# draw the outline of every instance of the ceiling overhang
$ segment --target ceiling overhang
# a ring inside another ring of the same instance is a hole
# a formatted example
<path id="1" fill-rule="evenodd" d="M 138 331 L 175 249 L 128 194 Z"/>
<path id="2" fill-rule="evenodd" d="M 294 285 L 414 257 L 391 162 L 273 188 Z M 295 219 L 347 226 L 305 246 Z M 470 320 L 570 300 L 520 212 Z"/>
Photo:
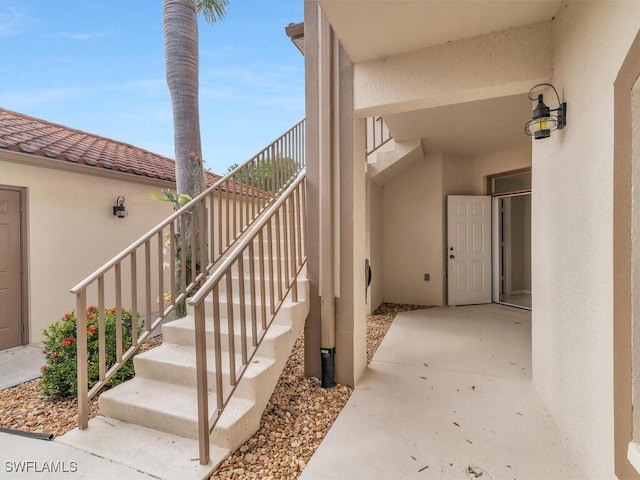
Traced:
<path id="1" fill-rule="evenodd" d="M 374 0 L 346 1 L 342 0 L 320 0 L 320 4 L 342 44 L 352 61 L 356 63 L 393 55 L 484 34 L 551 20 L 561 7 L 561 0 L 529 0 L 523 1 L 501 0 L 480 1 L 460 0 L 439 0 L 427 1 L 393 0 L 384 1 Z"/>

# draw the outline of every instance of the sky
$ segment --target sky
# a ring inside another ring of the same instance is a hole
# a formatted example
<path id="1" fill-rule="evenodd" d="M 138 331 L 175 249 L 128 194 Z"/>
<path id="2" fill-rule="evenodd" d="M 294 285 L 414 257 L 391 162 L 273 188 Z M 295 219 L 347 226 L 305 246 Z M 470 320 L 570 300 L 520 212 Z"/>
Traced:
<path id="1" fill-rule="evenodd" d="M 0 0 L 0 107 L 127 143 L 173 158 L 173 124 L 170 98 L 165 78 L 165 64 L 162 31 L 162 0 Z M 200 119 L 203 156 L 207 167 L 216 173 L 225 173 L 229 165 L 246 161 L 304 117 L 304 58 L 285 34 L 284 26 L 303 21 L 303 0 L 230 0 L 225 19 L 213 24 L 200 20 Z"/>

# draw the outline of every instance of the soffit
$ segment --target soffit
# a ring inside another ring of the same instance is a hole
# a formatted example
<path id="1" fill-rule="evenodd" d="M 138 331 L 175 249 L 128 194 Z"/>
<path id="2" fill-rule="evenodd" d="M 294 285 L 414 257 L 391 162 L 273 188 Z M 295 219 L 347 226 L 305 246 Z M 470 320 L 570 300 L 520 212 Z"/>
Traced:
<path id="1" fill-rule="evenodd" d="M 458 155 L 473 156 L 531 142 L 531 138 L 524 133 L 524 124 L 531 118 L 532 104 L 525 94 L 520 94 L 408 112 L 385 116 L 384 119 L 396 141 L 400 141 L 420 138 L 426 152 L 440 152 Z"/>
<path id="2" fill-rule="evenodd" d="M 497 0 L 487 1 L 453 0 L 416 1 L 402 0 L 350 0 L 320 0 L 320 4 L 345 49 L 353 62 L 361 62 L 483 34 L 550 20 L 555 16 L 561 5 L 561 0 L 543 0 L 527 1 Z"/>

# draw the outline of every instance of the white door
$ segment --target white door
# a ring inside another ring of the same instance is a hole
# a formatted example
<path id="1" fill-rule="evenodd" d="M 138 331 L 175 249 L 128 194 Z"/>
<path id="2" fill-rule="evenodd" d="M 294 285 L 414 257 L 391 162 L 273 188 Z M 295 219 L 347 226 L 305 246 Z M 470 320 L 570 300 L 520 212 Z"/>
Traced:
<path id="1" fill-rule="evenodd" d="M 447 202 L 448 214 L 447 259 L 448 267 L 448 302 L 449 306 L 491 303 L 492 299 L 491 269 L 492 265 L 491 236 L 491 196 L 468 196 L 450 195 Z"/>

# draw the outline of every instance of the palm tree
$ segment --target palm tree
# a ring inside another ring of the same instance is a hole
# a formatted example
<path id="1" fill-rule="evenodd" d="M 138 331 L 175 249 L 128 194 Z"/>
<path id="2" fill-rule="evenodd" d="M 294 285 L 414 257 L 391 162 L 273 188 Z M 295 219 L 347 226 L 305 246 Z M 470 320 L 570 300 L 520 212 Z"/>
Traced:
<path id="1" fill-rule="evenodd" d="M 166 72 L 167 81 L 172 101 L 174 128 L 174 145 L 176 172 L 177 198 L 184 194 L 193 199 L 204 190 L 205 184 L 201 145 L 198 98 L 199 53 L 198 48 L 198 14 L 202 13 L 206 20 L 212 23 L 223 17 L 229 0 L 163 0 L 163 32 L 165 48 Z M 196 258 L 200 258 L 198 222 L 196 221 L 195 238 L 191 238 L 191 216 L 187 216 L 186 235 L 186 251 L 182 252 L 184 258 L 177 265 L 177 287 L 180 292 L 180 270 L 183 264 L 189 279 L 192 267 L 199 273 L 201 269 L 201 264 L 192 265 L 190 255 L 192 242 L 196 242 Z M 187 314 L 183 303 L 176 308 L 178 317 Z M 196 209 L 194 218 L 199 218 Z"/>
<path id="2" fill-rule="evenodd" d="M 186 194 L 193 198 L 203 191 L 205 182 L 203 172 L 198 101 L 198 80 L 199 66 L 197 17 L 199 12 L 211 23 L 223 18 L 229 0 L 163 0 L 163 30 L 166 64 L 166 76 L 172 102 L 174 125 L 174 143 L 176 170 L 177 194 Z"/>

